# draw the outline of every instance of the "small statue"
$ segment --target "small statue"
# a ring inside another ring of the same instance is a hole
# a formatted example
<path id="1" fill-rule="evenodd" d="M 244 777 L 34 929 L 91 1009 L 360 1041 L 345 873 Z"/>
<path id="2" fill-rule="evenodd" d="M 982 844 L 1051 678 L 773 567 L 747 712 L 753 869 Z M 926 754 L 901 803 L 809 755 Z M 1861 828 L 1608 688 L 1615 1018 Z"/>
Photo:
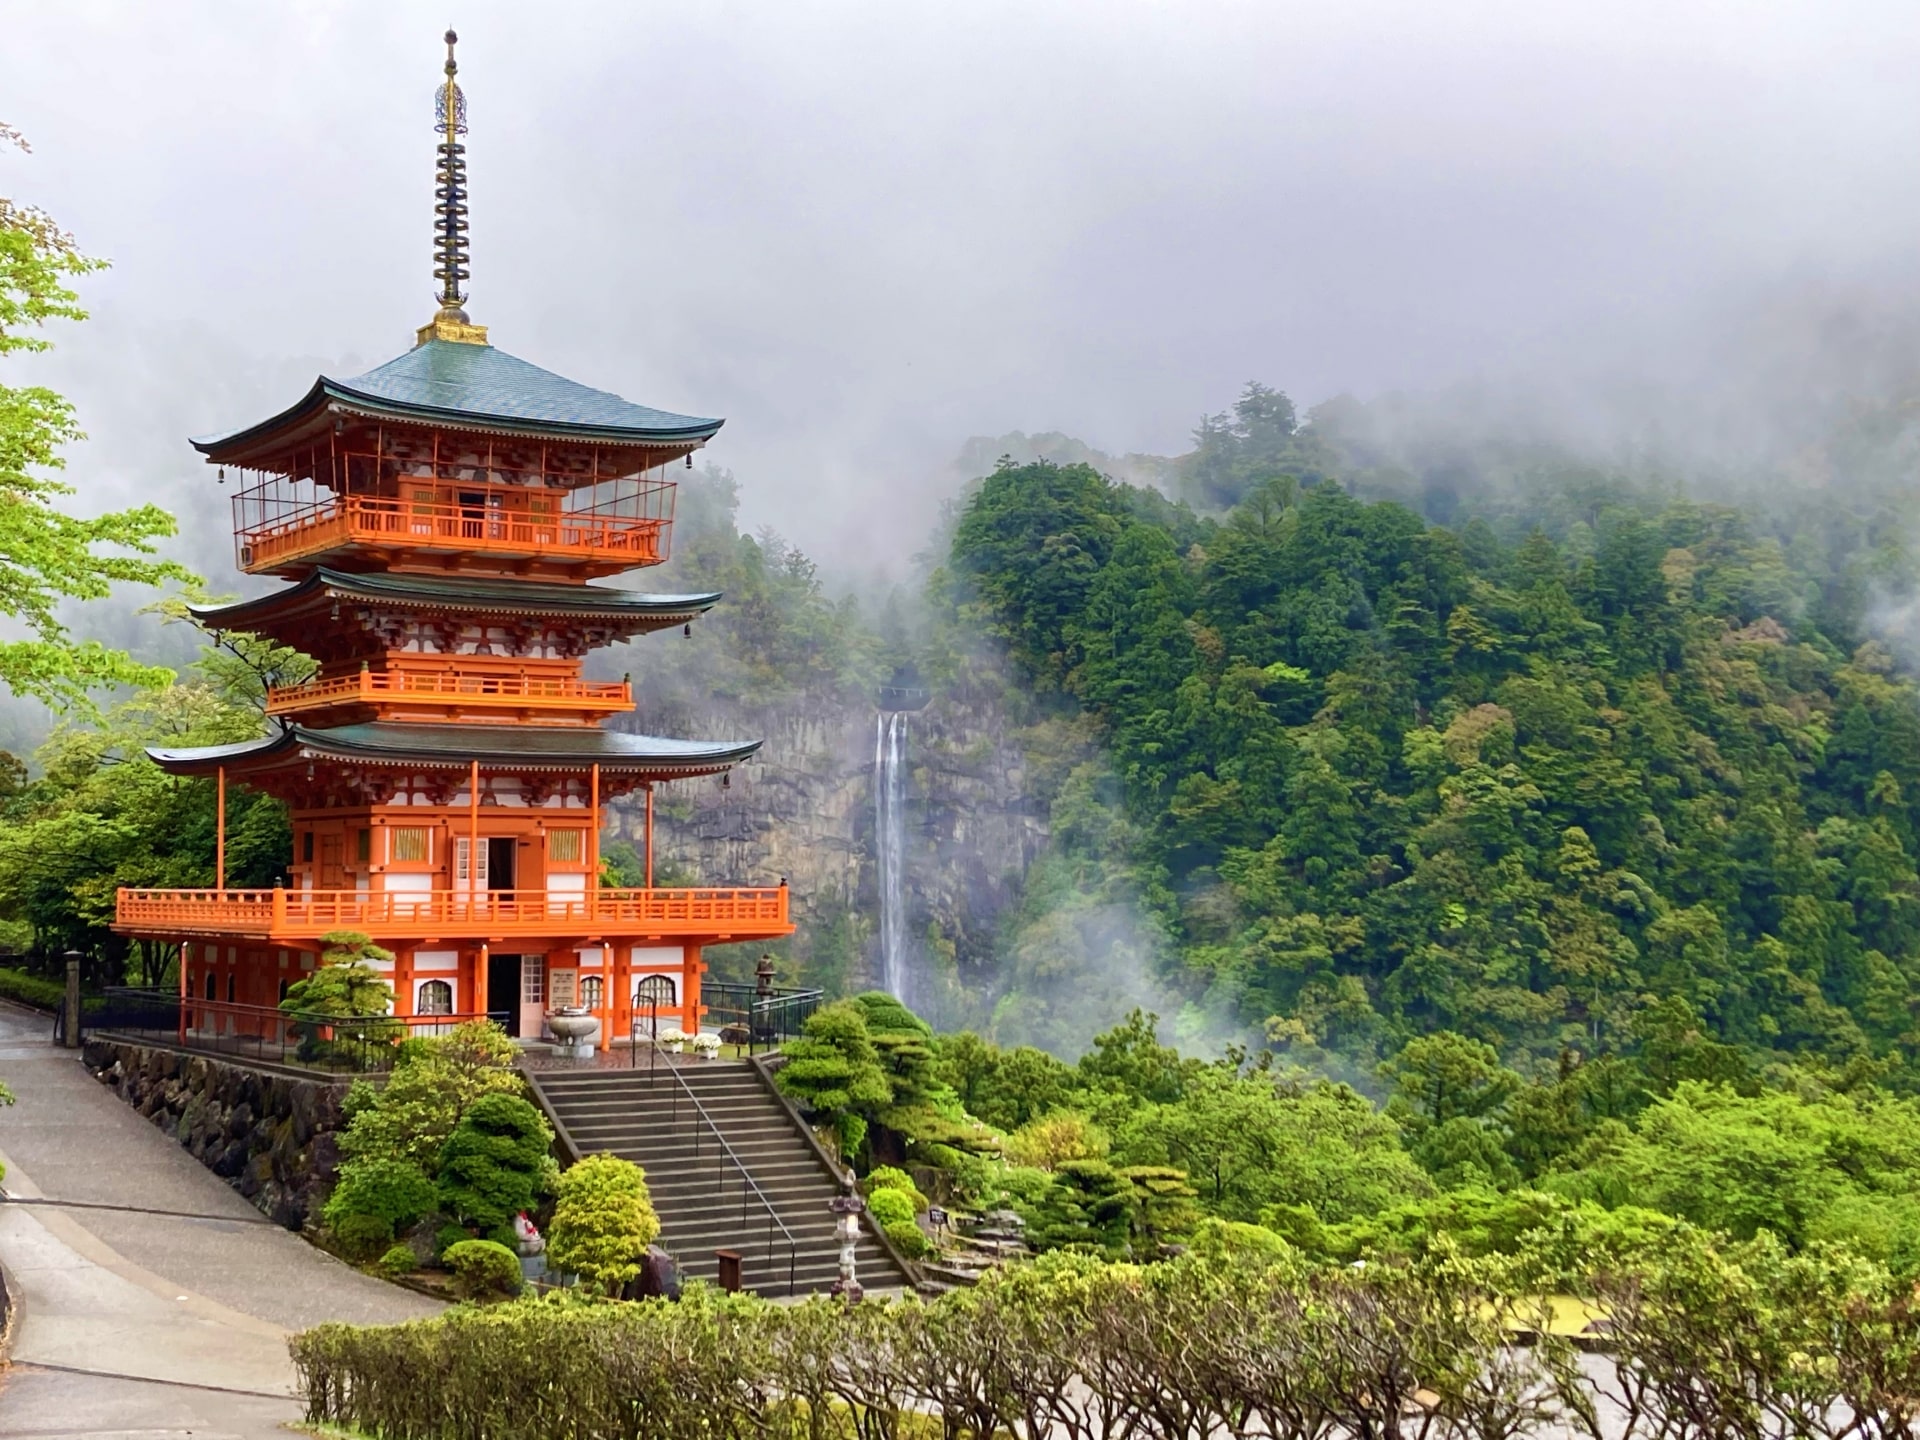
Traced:
<path id="1" fill-rule="evenodd" d="M 520 1211 L 512 1224 L 518 1243 L 519 1254 L 523 1257 L 530 1257 L 542 1254 L 546 1247 L 546 1241 L 525 1212 Z"/>

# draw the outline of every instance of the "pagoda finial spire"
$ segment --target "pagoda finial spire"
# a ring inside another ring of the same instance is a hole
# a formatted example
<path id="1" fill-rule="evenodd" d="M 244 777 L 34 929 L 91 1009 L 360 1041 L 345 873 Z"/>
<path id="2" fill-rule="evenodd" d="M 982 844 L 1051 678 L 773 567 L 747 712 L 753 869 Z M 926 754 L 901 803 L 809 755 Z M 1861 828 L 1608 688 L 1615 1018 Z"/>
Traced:
<path id="1" fill-rule="evenodd" d="M 486 328 L 472 324 L 464 308 L 466 282 L 469 272 L 465 148 L 459 137 L 467 132 L 465 97 L 456 82 L 456 33 L 450 28 L 445 35 L 447 50 L 443 84 L 436 90 L 436 127 L 442 137 L 438 148 L 436 261 L 435 276 L 439 283 L 439 309 L 432 321 L 417 332 L 417 343 L 436 340 L 486 345 Z"/>

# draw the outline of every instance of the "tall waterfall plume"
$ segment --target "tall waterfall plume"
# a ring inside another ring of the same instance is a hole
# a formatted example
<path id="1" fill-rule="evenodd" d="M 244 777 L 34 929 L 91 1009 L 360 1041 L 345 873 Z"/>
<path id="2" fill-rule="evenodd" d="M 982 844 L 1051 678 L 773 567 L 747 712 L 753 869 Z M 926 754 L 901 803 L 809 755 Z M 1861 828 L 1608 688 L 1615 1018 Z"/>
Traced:
<path id="1" fill-rule="evenodd" d="M 880 920 L 880 978 L 882 988 L 909 1005 L 914 1004 L 906 942 L 905 857 L 905 781 L 908 714 L 904 711 L 884 710 L 877 715 L 873 789 L 875 802 Z"/>

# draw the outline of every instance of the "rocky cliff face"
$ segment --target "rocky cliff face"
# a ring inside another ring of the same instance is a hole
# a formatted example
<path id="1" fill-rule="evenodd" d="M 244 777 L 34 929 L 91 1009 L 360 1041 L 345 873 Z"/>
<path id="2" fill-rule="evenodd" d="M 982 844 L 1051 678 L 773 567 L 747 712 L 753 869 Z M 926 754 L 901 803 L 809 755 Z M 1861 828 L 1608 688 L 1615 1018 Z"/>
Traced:
<path id="1" fill-rule="evenodd" d="M 756 736 L 765 742 L 758 757 L 735 774 L 729 788 L 709 779 L 662 787 L 656 799 L 656 875 L 659 880 L 767 883 L 788 879 L 799 930 L 791 953 L 799 980 L 851 992 L 871 985 L 878 973 L 878 854 L 874 792 L 877 710 L 866 696 L 841 696 L 829 700 L 801 698 L 765 706 L 696 704 L 645 709 L 632 718 L 634 729 L 701 738 Z M 1018 897 L 1024 870 L 1047 841 L 1045 807 L 1028 798 L 1026 766 L 1016 734 L 989 691 L 944 694 L 908 719 L 907 930 L 921 959 L 972 995 L 984 988 L 999 918 Z M 636 797 L 618 805 L 609 830 L 641 843 L 642 809 Z"/>

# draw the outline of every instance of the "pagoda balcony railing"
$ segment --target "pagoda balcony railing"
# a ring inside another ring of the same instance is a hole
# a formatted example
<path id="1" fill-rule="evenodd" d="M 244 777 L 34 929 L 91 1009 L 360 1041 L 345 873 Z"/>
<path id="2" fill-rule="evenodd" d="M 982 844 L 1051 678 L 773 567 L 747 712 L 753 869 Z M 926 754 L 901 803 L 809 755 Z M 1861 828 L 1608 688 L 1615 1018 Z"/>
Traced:
<path id="1" fill-rule="evenodd" d="M 464 708 L 476 706 L 518 711 L 557 710 L 629 711 L 634 708 L 629 681 L 593 681 L 520 676 L 402 671 L 362 671 L 351 675 L 268 689 L 266 712 L 275 716 L 347 704 L 403 703 L 410 698 L 438 706 Z"/>
<path id="2" fill-rule="evenodd" d="M 656 564 L 666 558 L 666 518 L 559 510 L 540 513 L 493 504 L 494 490 L 478 501 L 462 501 L 458 489 L 435 486 L 432 499 L 334 496 L 277 507 L 271 518 L 235 527 L 238 567 L 254 574 L 360 544 L 387 550 L 444 551 L 634 567 Z"/>
<path id="3" fill-rule="evenodd" d="M 278 941 L 319 937 L 340 928 L 364 931 L 374 936 L 500 939 L 612 931 L 623 935 L 719 939 L 771 938 L 790 933 L 788 888 L 780 886 L 748 888 L 591 888 L 581 891 L 510 889 L 474 891 L 459 890 L 119 889 L 115 929 L 138 935 L 241 935 Z"/>

